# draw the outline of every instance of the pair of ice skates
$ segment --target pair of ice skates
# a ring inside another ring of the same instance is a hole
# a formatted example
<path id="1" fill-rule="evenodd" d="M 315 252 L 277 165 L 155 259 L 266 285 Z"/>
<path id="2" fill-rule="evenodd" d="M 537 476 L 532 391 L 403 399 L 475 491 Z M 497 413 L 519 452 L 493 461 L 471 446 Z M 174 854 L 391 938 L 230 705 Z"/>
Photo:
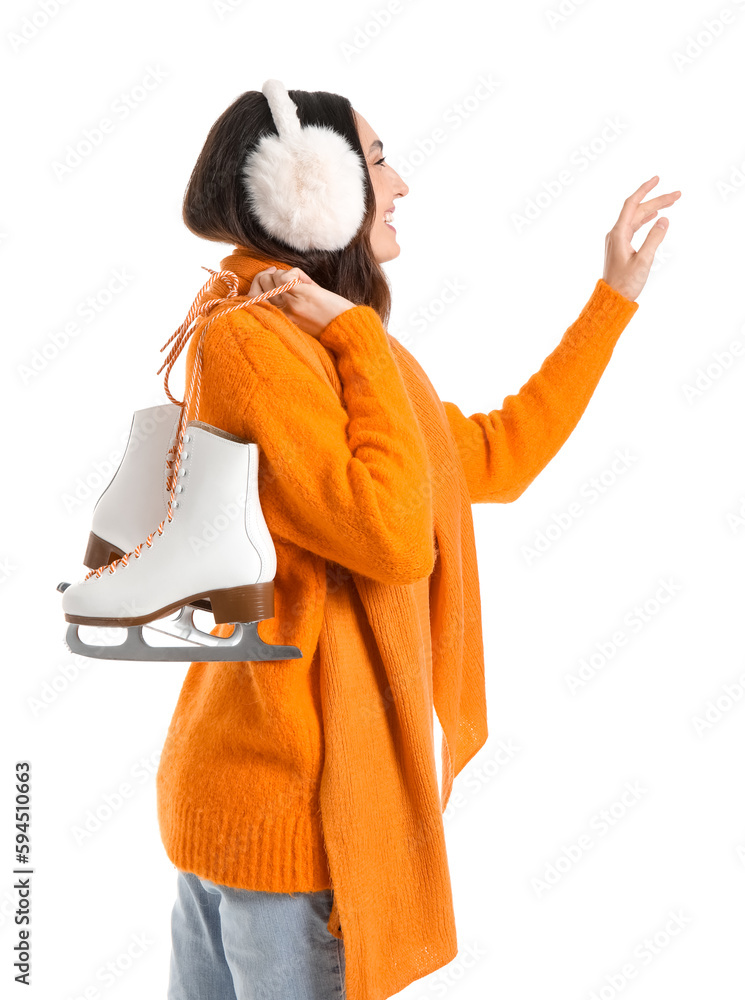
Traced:
<path id="1" fill-rule="evenodd" d="M 71 651 L 104 659 L 173 661 L 237 661 L 291 659 L 303 657 L 299 647 L 266 644 L 258 635 L 257 622 L 274 616 L 273 583 L 276 572 L 276 553 L 258 498 L 259 446 L 195 419 L 183 422 L 196 385 L 198 411 L 201 352 L 206 327 L 199 342 L 194 374 L 184 403 L 174 402 L 135 411 L 124 456 L 113 479 L 96 504 L 84 562 L 92 571 L 78 584 L 59 583 L 67 628 L 66 642 Z M 187 339 L 193 319 L 227 300 L 219 299 L 197 308 L 204 286 L 183 326 L 172 336 L 178 340 L 168 359 L 165 386 L 168 397 L 168 373 Z M 80 638 L 79 625 L 128 629 L 123 643 L 93 645 Z M 215 636 L 196 627 L 193 618 L 195 608 L 213 612 L 215 623 L 234 623 L 230 637 Z M 228 276 L 230 311 L 290 288 L 298 279 L 251 299 L 234 300 L 237 278 L 230 272 L 219 272 L 218 277 Z M 182 638 L 186 643 L 172 647 L 146 643 L 143 627 Z M 178 609 L 177 618 L 160 621 Z"/>

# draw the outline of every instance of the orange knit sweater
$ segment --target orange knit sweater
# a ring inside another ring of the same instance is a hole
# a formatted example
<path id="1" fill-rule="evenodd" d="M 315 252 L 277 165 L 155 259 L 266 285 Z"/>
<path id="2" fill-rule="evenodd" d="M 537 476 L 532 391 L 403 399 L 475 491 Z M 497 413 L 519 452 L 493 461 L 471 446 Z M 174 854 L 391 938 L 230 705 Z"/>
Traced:
<path id="1" fill-rule="evenodd" d="M 441 403 L 415 359 L 384 328 L 373 309 L 357 305 L 335 318 L 317 339 L 305 334 L 268 300 L 215 321 L 206 337 L 199 419 L 259 443 L 261 506 L 276 547 L 275 616 L 258 625 L 264 641 L 299 645 L 303 659 L 254 663 L 193 663 L 187 672 L 168 731 L 157 775 L 158 817 L 165 852 L 176 867 L 232 887 L 279 892 L 335 889 L 329 929 L 345 942 L 348 1000 L 383 1000 L 450 961 L 457 952 L 441 817 L 455 776 L 487 739 L 479 599 L 470 502 L 510 502 L 518 497 L 558 451 L 582 415 L 623 329 L 639 307 L 599 279 L 583 311 L 536 374 L 499 409 L 466 417 L 454 403 Z M 253 275 L 272 263 L 239 246 L 220 263 L 240 278 L 239 294 L 247 296 Z M 435 704 L 443 730 L 443 789 L 437 794 L 431 705 Z M 445 456 L 451 456 L 454 485 L 443 491 Z M 194 362 L 198 330 L 187 352 L 187 380 Z M 229 635 L 232 626 L 217 626 L 216 634 Z M 452 587 L 462 598 L 445 602 Z"/>

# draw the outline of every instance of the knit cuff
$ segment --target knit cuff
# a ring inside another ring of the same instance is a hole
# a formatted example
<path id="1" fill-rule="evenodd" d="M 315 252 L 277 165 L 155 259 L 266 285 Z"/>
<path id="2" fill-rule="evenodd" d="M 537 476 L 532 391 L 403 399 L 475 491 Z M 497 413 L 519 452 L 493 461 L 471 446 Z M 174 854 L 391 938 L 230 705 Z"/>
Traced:
<path id="1" fill-rule="evenodd" d="M 605 341 L 607 347 L 612 348 L 639 307 L 638 303 L 629 299 L 600 278 L 597 281 L 591 296 L 581 311 L 577 320 L 567 332 L 568 338 L 574 347 L 579 347 L 589 339 L 598 345 L 600 341 Z"/>
<path id="2" fill-rule="evenodd" d="M 629 299 L 600 278 L 597 282 L 590 298 L 581 312 L 592 314 L 594 320 L 602 325 L 614 325 L 618 323 L 626 324 L 639 308 L 638 302 Z"/>
<path id="3" fill-rule="evenodd" d="M 373 356 L 382 350 L 390 354 L 390 348 L 387 332 L 378 314 L 372 307 L 365 305 L 354 305 L 333 318 L 320 334 L 318 338 L 321 343 L 338 355 L 349 353 Z"/>

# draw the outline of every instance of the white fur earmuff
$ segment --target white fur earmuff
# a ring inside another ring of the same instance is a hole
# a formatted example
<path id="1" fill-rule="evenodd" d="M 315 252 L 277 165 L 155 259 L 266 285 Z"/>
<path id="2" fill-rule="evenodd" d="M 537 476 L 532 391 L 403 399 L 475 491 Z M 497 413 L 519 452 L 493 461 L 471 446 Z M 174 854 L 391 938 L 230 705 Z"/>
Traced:
<path id="1" fill-rule="evenodd" d="M 277 80 L 266 80 L 262 89 L 270 107 L 279 135 L 265 135 L 247 156 L 243 168 L 243 177 L 251 212 L 268 233 L 290 247 L 300 250 L 316 249 L 334 250 L 344 248 L 357 232 L 365 213 L 365 186 L 364 167 L 358 154 L 344 136 L 329 126 L 301 126 L 295 105 L 283 84 Z"/>

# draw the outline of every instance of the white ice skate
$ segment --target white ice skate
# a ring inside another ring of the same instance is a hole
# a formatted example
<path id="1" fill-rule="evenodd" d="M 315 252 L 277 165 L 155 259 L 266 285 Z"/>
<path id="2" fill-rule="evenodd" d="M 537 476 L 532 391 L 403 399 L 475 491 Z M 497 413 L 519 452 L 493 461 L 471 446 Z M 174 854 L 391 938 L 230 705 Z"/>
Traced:
<path id="1" fill-rule="evenodd" d="M 162 521 L 166 514 L 170 490 L 170 458 L 176 443 L 181 408 L 172 402 L 134 411 L 124 455 L 112 479 L 95 504 L 84 564 L 92 570 L 107 565 L 131 551 Z"/>
<path id="2" fill-rule="evenodd" d="M 181 407 L 173 402 L 141 409 L 134 412 L 124 455 L 112 479 L 95 505 L 84 563 L 91 570 L 110 564 L 135 549 L 166 516 L 171 486 L 171 476 L 177 442 Z M 215 638 L 194 625 L 192 608 L 211 612 L 210 601 L 196 600 L 180 610 L 174 618 L 166 618 L 145 626 L 150 630 L 197 643 L 212 642 Z"/>
<path id="3" fill-rule="evenodd" d="M 195 419 L 187 423 L 173 493 L 179 498 L 171 503 L 171 519 L 128 554 L 63 590 L 63 612 L 70 625 L 66 638 L 71 651 L 104 659 L 238 661 L 301 658 L 302 652 L 295 646 L 266 645 L 257 633 L 256 622 L 273 616 L 273 582 L 276 571 L 276 552 L 258 501 L 258 446 Z M 181 608 L 188 617 L 194 612 L 186 607 L 199 599 L 209 599 L 216 623 L 235 623 L 234 632 L 228 639 L 200 632 L 206 642 L 197 650 L 192 646 L 152 646 L 145 642 L 141 627 Z M 126 640 L 118 645 L 90 645 L 79 638 L 79 625 L 128 628 Z"/>
<path id="4" fill-rule="evenodd" d="M 238 278 L 233 272 L 207 269 L 214 276 L 198 294 L 184 322 L 160 350 L 175 342 L 163 365 L 165 393 L 179 412 L 175 443 L 159 458 L 167 436 L 163 427 L 138 458 L 131 437 L 123 463 L 98 505 L 86 559 L 107 561 L 118 547 L 128 549 L 120 557 L 100 565 L 77 584 L 59 583 L 68 630 L 65 638 L 71 651 L 103 659 L 231 661 L 294 659 L 303 655 L 299 647 L 267 644 L 258 635 L 256 622 L 273 616 L 273 583 L 276 570 L 276 552 L 258 500 L 259 446 L 198 420 L 204 337 L 215 316 L 202 326 L 190 383 L 183 403 L 174 399 L 168 387 L 169 372 L 195 329 L 194 321 L 220 306 L 220 315 L 258 303 L 295 286 L 299 277 L 251 298 L 237 296 Z M 118 645 L 91 645 L 79 636 L 79 625 L 128 629 L 125 641 Z M 194 608 L 211 609 L 216 624 L 234 623 L 233 634 L 225 639 L 197 629 L 193 621 Z M 143 637 L 143 626 L 185 638 L 192 646 L 150 646 Z M 226 298 L 202 298 L 215 278 L 228 287 Z M 162 509 L 161 481 L 168 466 L 166 513 L 154 528 Z M 161 630 L 150 624 L 179 609 L 178 617 Z M 183 423 L 194 398 L 196 419 Z M 141 485 L 143 495 L 132 503 Z"/>

